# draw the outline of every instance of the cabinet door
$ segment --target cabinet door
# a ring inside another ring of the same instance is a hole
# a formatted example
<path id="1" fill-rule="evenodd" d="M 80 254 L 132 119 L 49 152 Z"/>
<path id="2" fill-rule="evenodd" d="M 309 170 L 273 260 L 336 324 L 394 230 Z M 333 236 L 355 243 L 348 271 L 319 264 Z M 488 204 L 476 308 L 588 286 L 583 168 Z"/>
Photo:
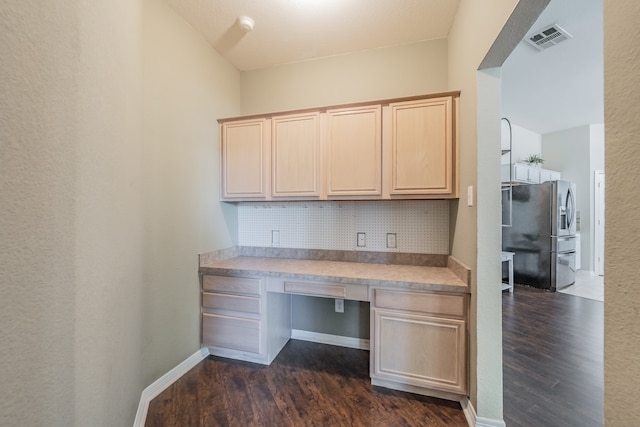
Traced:
<path id="1" fill-rule="evenodd" d="M 374 105 L 366 107 L 328 110 L 325 136 L 327 163 L 326 167 L 327 191 L 327 196 L 336 196 L 381 195 L 381 105 Z"/>
<path id="2" fill-rule="evenodd" d="M 451 319 L 374 309 L 374 333 L 375 338 L 372 368 L 372 377 L 447 392 L 466 394 L 466 366 L 465 321 L 460 319 Z"/>
<path id="3" fill-rule="evenodd" d="M 221 150 L 221 169 L 222 173 L 221 186 L 221 198 L 226 199 L 264 199 L 268 197 L 268 190 L 269 138 L 268 123 L 266 119 L 255 119 L 221 123 L 220 128 Z"/>
<path id="4" fill-rule="evenodd" d="M 319 113 L 311 113 L 276 117 L 272 118 L 272 197 L 309 197 L 316 198 L 320 196 L 321 192 L 319 176 L 320 170 L 320 136 Z"/>
<path id="5" fill-rule="evenodd" d="M 551 180 L 551 171 L 543 169 L 540 169 L 540 182 L 546 182 Z"/>
<path id="6" fill-rule="evenodd" d="M 527 165 L 521 164 L 515 164 L 513 165 L 514 177 L 514 181 L 523 182 L 528 182 L 529 180 L 529 168 Z"/>
<path id="7" fill-rule="evenodd" d="M 440 195 L 446 196 L 454 194 L 454 177 L 455 159 L 453 129 L 453 104 L 452 97 L 430 99 L 395 103 L 390 104 L 391 118 L 391 144 L 390 187 L 389 191 L 391 195 L 415 194 Z"/>
<path id="8" fill-rule="evenodd" d="M 528 167 L 528 182 L 531 183 L 540 183 L 541 181 L 541 169 L 536 167 L 532 166 Z"/>

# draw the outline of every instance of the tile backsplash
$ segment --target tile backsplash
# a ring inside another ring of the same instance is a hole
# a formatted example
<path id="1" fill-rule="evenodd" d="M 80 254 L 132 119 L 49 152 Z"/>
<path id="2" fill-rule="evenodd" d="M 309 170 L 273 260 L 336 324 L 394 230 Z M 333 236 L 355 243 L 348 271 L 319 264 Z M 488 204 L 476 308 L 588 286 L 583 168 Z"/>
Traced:
<path id="1" fill-rule="evenodd" d="M 238 214 L 238 237 L 240 246 L 300 248 L 307 249 L 350 250 L 436 254 L 449 254 L 449 202 L 445 200 L 413 200 L 411 201 L 320 201 L 298 202 L 247 202 L 239 203 Z M 387 248 L 387 233 L 396 233 L 396 248 Z M 365 233 L 366 247 L 357 247 L 357 233 Z M 274 229 L 278 236 L 274 244 L 273 233 Z"/>

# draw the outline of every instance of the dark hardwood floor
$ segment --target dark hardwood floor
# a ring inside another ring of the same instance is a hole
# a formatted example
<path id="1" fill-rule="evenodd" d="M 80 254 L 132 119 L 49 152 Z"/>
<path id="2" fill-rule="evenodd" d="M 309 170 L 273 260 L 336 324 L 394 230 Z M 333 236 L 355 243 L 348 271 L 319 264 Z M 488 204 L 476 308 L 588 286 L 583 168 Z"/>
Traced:
<path id="1" fill-rule="evenodd" d="M 603 348 L 604 306 L 602 302 L 556 292 L 551 292 L 529 287 L 517 286 L 513 294 L 503 292 L 503 343 L 504 419 L 508 427 L 528 426 L 562 427 L 588 427 L 603 426 Z"/>
<path id="2" fill-rule="evenodd" d="M 270 367 L 210 356 L 149 403 L 146 427 L 171 426 L 468 426 L 459 404 L 371 386 L 368 374 L 368 352 L 295 340 L 291 340 Z M 513 294 L 503 291 L 504 419 L 508 427 L 586 427 L 603 426 L 603 303 L 570 295 L 517 286 Z"/>
<path id="3" fill-rule="evenodd" d="M 162 393 L 150 403 L 145 427 L 226 426 L 382 426 L 468 426 L 467 422 L 458 403 L 371 386 L 368 370 L 369 351 L 365 351 L 295 340 L 291 340 L 269 367 L 210 356 Z"/>

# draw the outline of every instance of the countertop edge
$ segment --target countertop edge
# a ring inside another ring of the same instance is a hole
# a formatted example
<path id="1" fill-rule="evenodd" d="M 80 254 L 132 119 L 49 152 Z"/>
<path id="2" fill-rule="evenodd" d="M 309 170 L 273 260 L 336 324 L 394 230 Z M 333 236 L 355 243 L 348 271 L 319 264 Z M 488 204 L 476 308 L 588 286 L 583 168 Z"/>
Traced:
<path id="1" fill-rule="evenodd" d="M 330 282 L 344 284 L 350 284 L 411 290 L 421 290 L 456 293 L 470 293 L 467 285 L 461 285 L 442 284 L 423 282 L 405 282 L 370 279 L 356 279 L 332 276 L 306 275 L 282 272 L 273 272 L 253 270 L 221 269 L 221 268 L 201 267 L 200 272 L 204 274 L 221 275 L 235 277 L 258 276 L 301 280 L 313 282 Z"/>
<path id="2" fill-rule="evenodd" d="M 314 282 L 328 282 L 344 284 L 350 284 L 413 290 L 425 290 L 456 293 L 470 293 L 469 286 L 467 281 L 470 276 L 470 270 L 454 258 L 450 256 L 447 267 L 429 267 L 445 270 L 454 275 L 456 279 L 460 280 L 460 284 L 442 283 L 432 282 L 427 278 L 423 281 L 407 281 L 357 277 L 349 277 L 327 274 L 303 274 L 295 272 L 262 270 L 249 267 L 241 268 L 217 267 L 213 265 L 199 265 L 200 274 L 222 275 L 236 277 L 257 276 L 309 281 Z M 225 259 L 235 258 L 233 251 L 230 251 Z M 407 267 L 402 265 L 394 265 L 398 268 Z"/>

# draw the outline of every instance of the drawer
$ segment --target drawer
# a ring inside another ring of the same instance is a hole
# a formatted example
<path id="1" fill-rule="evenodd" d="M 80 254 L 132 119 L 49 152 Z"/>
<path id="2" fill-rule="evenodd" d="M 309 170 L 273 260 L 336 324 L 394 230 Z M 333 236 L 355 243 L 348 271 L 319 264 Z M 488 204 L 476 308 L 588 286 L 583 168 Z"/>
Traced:
<path id="1" fill-rule="evenodd" d="M 260 354 L 260 330 L 261 324 L 259 320 L 249 319 L 213 314 L 204 313 L 202 316 L 202 336 L 204 346 L 211 346 L 250 352 Z"/>
<path id="2" fill-rule="evenodd" d="M 226 310 L 260 314 L 261 312 L 261 299 L 258 297 L 251 297 L 247 296 L 231 295 L 212 293 L 203 292 L 202 297 L 202 304 L 203 308 L 208 309 Z"/>
<path id="3" fill-rule="evenodd" d="M 255 278 L 238 277 L 203 275 L 203 281 L 202 286 L 204 291 L 214 291 L 238 294 L 253 295 L 261 296 L 261 279 Z"/>
<path id="4" fill-rule="evenodd" d="M 374 305 L 378 308 L 385 308 L 431 314 L 435 314 L 449 316 L 453 316 L 461 318 L 465 316 L 465 296 L 461 294 L 444 294 L 425 292 L 401 291 L 382 289 L 374 289 Z"/>
<path id="5" fill-rule="evenodd" d="M 346 286 L 334 284 L 319 284 L 298 282 L 288 281 L 284 281 L 284 292 L 305 295 L 309 295 L 322 296 L 334 298 L 346 298 Z"/>

